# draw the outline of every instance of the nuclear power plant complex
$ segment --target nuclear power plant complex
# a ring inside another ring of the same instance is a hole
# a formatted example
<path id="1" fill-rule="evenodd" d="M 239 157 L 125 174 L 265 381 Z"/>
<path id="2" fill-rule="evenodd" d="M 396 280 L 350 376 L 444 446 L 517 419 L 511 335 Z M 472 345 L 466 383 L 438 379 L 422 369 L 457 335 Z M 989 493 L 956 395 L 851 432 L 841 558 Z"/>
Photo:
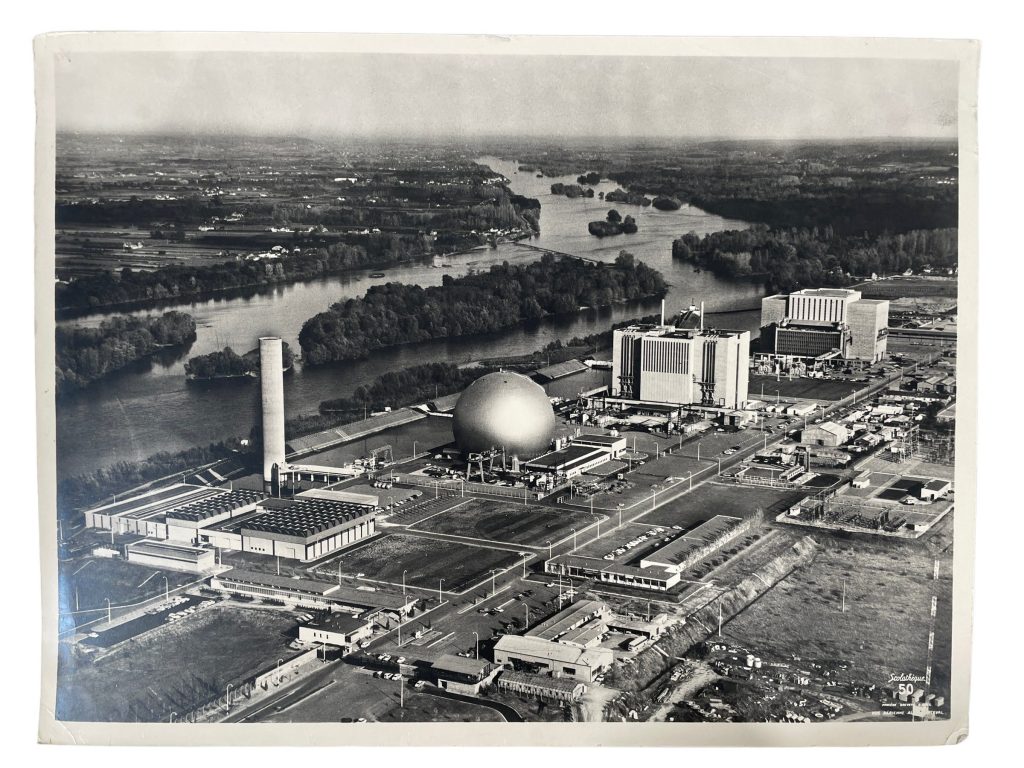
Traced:
<path id="1" fill-rule="evenodd" d="M 231 677 L 233 690 L 203 686 L 200 705 L 167 703 L 161 715 L 205 722 L 291 716 L 292 711 L 356 712 L 347 691 L 373 698 L 377 682 L 419 700 L 433 691 L 459 695 L 467 706 L 498 706 L 539 719 L 538 702 L 572 708 L 628 680 L 639 661 L 657 672 L 648 686 L 668 690 L 682 673 L 676 646 L 662 649 L 665 637 L 698 637 L 703 661 L 722 679 L 756 680 L 760 659 L 749 647 L 708 640 L 720 624 L 743 613 L 747 602 L 770 598 L 778 579 L 814 566 L 815 540 L 837 531 L 869 541 L 910 543 L 947 524 L 954 507 L 950 438 L 924 423 L 925 412 L 938 420 L 953 407 L 952 356 L 888 359 L 888 301 L 864 299 L 858 290 L 809 289 L 763 299 L 760 336 L 707 323 L 703 305 L 609 329 L 598 352 L 511 371 L 484 361 L 463 364 L 468 387 L 412 405 L 399 403 L 297 438 L 288 431 L 283 339 L 259 338 L 258 426 L 244 454 L 168 476 L 82 511 L 91 553 L 85 574 L 109 574 L 106 584 L 164 584 L 163 593 L 141 602 L 106 600 L 88 632 L 75 635 L 77 653 L 99 657 L 130 639 L 168 625 L 185 634 L 195 612 L 245 619 L 236 650 L 245 653 L 248 633 L 271 616 L 292 626 L 262 639 L 268 649 L 255 668 Z M 802 682 L 801 697 L 786 705 L 799 710 L 811 696 Z M 676 712 L 717 712 L 712 701 Z M 230 638 L 236 626 L 228 622 L 218 632 Z M 349 687 L 323 681 L 327 673 Z"/>

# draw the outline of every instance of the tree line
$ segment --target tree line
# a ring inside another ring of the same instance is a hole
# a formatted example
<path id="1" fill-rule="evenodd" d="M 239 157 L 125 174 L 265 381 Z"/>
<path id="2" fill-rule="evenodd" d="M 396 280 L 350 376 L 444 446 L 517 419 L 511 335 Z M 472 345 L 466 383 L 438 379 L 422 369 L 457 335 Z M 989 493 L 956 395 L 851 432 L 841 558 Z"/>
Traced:
<path id="1" fill-rule="evenodd" d="M 186 377 L 195 380 L 207 380 L 255 375 L 259 373 L 261 368 L 259 351 L 258 347 L 239 356 L 231 347 L 227 346 L 222 350 L 190 358 L 185 365 Z M 282 363 L 285 370 L 290 369 L 294 361 L 294 354 L 287 342 L 282 342 Z"/>
<path id="2" fill-rule="evenodd" d="M 156 317 L 114 316 L 96 327 L 68 326 L 57 325 L 55 334 L 56 348 L 55 385 L 57 397 L 82 388 L 153 353 L 162 348 L 179 346 L 192 342 L 196 337 L 196 324 L 191 315 L 175 310 Z"/>
<path id="3" fill-rule="evenodd" d="M 160 452 L 140 461 L 121 461 L 102 468 L 58 481 L 57 488 L 58 513 L 64 519 L 69 519 L 76 511 L 93 505 L 110 496 L 177 472 L 184 472 L 217 460 L 234 456 L 244 459 L 246 455 L 238 453 L 240 446 L 237 438 L 175 452 Z"/>
<path id="4" fill-rule="evenodd" d="M 770 291 L 786 291 L 806 287 L 840 287 L 849 284 L 859 277 L 902 273 L 908 269 L 919 270 L 926 266 L 937 268 L 954 268 L 957 263 L 957 229 L 912 230 L 902 233 L 843 235 L 831 226 L 806 228 L 770 228 L 762 224 L 743 230 L 729 230 L 701 236 L 691 232 L 673 242 L 673 257 L 690 261 L 728 278 L 755 278 L 764 280 Z"/>
<path id="5" fill-rule="evenodd" d="M 660 273 L 623 252 L 613 264 L 591 264 L 578 259 L 556 258 L 548 253 L 539 261 L 526 265 L 494 264 L 489 271 L 456 278 L 445 274 L 442 285 L 428 288 L 397 283 L 373 286 L 364 297 L 337 303 L 306 321 L 299 335 L 303 358 L 308 365 L 366 357 L 371 351 L 389 346 L 432 339 L 501 331 L 527 320 L 535 320 L 548 315 L 579 311 L 582 306 L 605 306 L 620 301 L 663 295 L 667 287 Z"/>

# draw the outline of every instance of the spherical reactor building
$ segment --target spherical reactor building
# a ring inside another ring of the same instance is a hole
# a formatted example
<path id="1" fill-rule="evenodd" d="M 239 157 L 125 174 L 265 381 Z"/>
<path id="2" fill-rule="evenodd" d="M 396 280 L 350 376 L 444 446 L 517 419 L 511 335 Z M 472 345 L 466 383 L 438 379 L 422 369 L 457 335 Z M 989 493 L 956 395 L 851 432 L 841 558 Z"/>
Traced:
<path id="1" fill-rule="evenodd" d="M 554 414 L 548 395 L 542 387 L 523 375 L 510 372 L 497 372 L 483 376 L 472 383 L 461 395 L 454 410 L 453 431 L 457 446 L 463 453 L 482 452 L 492 449 L 504 450 L 509 457 L 532 458 L 548 448 L 555 426 Z"/>

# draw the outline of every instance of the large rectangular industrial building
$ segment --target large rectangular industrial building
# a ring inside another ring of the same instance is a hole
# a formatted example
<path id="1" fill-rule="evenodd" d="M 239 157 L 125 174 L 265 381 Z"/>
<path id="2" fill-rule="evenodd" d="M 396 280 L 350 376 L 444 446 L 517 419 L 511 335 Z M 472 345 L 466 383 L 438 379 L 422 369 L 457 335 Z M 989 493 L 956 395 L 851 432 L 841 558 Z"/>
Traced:
<path id="1" fill-rule="evenodd" d="M 559 555 L 545 561 L 545 573 L 591 579 L 601 582 L 654 591 L 667 591 L 681 582 L 681 575 L 746 528 L 745 521 L 737 517 L 717 515 L 631 564 L 611 562 L 603 559 L 572 554 Z"/>
<path id="2" fill-rule="evenodd" d="M 613 371 L 611 391 L 613 397 L 647 402 L 735 409 L 743 406 L 748 397 L 750 332 L 684 328 L 667 325 L 635 325 L 613 331 Z"/>
<path id="3" fill-rule="evenodd" d="M 262 491 L 221 489 L 183 484 L 176 484 L 90 510 L 85 513 L 86 525 L 126 535 L 141 535 L 153 540 L 168 540 L 186 544 L 257 553 L 305 561 L 315 560 L 376 533 L 377 496 L 327 489 L 311 489 L 288 499 L 270 498 Z"/>
<path id="4" fill-rule="evenodd" d="M 762 354 L 778 358 L 798 360 L 838 359 L 877 362 L 885 357 L 887 349 L 889 302 L 885 300 L 863 299 L 860 291 L 848 289 L 817 288 L 766 297 L 762 301 L 760 349 Z"/>

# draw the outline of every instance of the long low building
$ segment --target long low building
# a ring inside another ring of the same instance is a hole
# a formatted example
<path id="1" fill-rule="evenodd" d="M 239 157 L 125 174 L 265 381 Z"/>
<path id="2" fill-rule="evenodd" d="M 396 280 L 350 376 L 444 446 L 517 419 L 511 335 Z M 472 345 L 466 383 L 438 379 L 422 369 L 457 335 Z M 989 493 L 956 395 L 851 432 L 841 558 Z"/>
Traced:
<path id="1" fill-rule="evenodd" d="M 570 444 L 566 447 L 554 450 L 532 459 L 523 465 L 526 470 L 562 476 L 570 478 L 578 476 L 608 461 L 610 453 L 608 449 L 589 445 Z"/>
<path id="2" fill-rule="evenodd" d="M 545 571 L 550 574 L 593 579 L 606 583 L 657 591 L 666 591 L 680 583 L 680 572 L 658 566 L 644 567 L 610 562 L 603 559 L 567 554 L 553 557 L 545 562 Z"/>
<path id="3" fill-rule="evenodd" d="M 197 573 L 212 571 L 215 566 L 214 551 L 211 549 L 176 543 L 146 539 L 126 545 L 127 561 L 154 567 Z"/>
<path id="4" fill-rule="evenodd" d="M 117 534 L 142 536 L 158 539 L 169 539 L 167 515 L 175 510 L 203 500 L 227 495 L 227 490 L 183 483 L 176 484 L 151 490 L 84 511 L 84 520 L 86 527 L 113 531 Z"/>
<path id="5" fill-rule="evenodd" d="M 706 555 L 740 533 L 743 528 L 744 519 L 737 517 L 718 515 L 643 557 L 640 562 L 641 568 L 658 567 L 677 573 L 681 573 L 696 565 Z"/>
<path id="6" fill-rule="evenodd" d="M 657 591 L 667 591 L 681 582 L 681 574 L 694 566 L 727 541 L 744 531 L 747 523 L 741 518 L 719 515 L 646 555 L 636 564 L 610 562 L 602 559 L 571 554 L 559 555 L 545 561 L 545 572 L 556 575 L 593 579 L 606 583 Z"/>
<path id="7" fill-rule="evenodd" d="M 302 607 L 342 609 L 359 612 L 386 611 L 407 616 L 413 609 L 417 601 L 416 597 L 377 591 L 355 589 L 328 582 L 312 579 L 294 578 L 236 568 L 211 577 L 211 587 L 228 593 L 260 598 L 269 598 Z"/>
<path id="8" fill-rule="evenodd" d="M 504 671 L 497 680 L 497 687 L 501 690 L 509 691 L 520 695 L 555 701 L 572 702 L 578 701 L 586 691 L 586 685 L 578 680 L 571 678 L 555 678 L 521 672 Z"/>

